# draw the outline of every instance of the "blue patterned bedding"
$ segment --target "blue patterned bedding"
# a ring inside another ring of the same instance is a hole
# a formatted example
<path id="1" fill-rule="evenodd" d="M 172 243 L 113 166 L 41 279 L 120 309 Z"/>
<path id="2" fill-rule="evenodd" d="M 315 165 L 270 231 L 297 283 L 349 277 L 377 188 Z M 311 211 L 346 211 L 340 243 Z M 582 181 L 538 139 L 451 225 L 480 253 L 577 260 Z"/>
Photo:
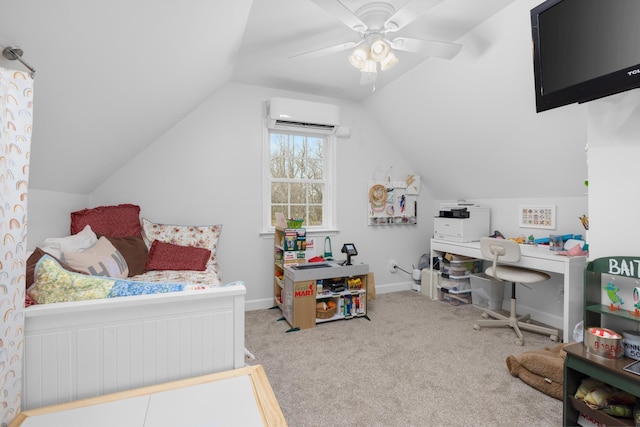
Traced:
<path id="1" fill-rule="evenodd" d="M 27 290 L 28 295 L 39 304 L 87 300 L 92 299 L 122 297 L 140 295 L 208 289 L 212 287 L 204 284 L 176 283 L 164 283 L 141 281 L 88 275 L 67 271 L 51 256 L 45 255 L 38 262 L 35 269 L 35 281 Z M 243 285 L 243 282 L 233 282 L 224 286 Z"/>

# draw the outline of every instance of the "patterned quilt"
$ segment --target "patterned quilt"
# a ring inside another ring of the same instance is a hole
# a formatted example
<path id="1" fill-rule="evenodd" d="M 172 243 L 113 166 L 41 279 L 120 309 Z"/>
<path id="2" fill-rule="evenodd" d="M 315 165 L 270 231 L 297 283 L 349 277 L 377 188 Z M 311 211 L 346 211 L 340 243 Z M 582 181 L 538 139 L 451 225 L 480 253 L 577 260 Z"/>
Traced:
<path id="1" fill-rule="evenodd" d="M 155 281 L 135 280 L 86 275 L 65 270 L 52 256 L 44 255 L 36 265 L 34 282 L 27 290 L 28 295 L 39 304 L 106 298 L 174 292 L 208 289 L 214 286 L 221 286 L 218 276 L 206 280 L 205 273 L 198 272 L 197 277 L 191 279 L 200 281 L 195 283 L 190 283 L 186 273 L 172 275 L 177 279 L 179 276 L 182 280 L 159 282 Z M 163 275 L 158 273 L 146 277 L 152 277 L 157 280 L 170 278 L 172 274 Z M 243 285 L 242 282 L 234 282 L 224 286 L 237 285 Z M 147 274 L 134 277 L 142 280 Z"/>

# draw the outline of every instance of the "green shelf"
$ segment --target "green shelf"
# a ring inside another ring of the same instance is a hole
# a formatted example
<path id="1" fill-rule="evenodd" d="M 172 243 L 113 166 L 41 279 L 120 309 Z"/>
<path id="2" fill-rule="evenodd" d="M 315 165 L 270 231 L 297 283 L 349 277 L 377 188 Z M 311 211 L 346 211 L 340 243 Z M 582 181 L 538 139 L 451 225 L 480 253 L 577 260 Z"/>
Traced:
<path id="1" fill-rule="evenodd" d="M 639 315 L 635 315 L 627 310 L 625 309 L 612 310 L 608 305 L 600 304 L 593 304 L 585 307 L 585 311 L 600 314 L 604 314 L 610 316 L 636 321 L 640 321 L 640 311 Z"/>

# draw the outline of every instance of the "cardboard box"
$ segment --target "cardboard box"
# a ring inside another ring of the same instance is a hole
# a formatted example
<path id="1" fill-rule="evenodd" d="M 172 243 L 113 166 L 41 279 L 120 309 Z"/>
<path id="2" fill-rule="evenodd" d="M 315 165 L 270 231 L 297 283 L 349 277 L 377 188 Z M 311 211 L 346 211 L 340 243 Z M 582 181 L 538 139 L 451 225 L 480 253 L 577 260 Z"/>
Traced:
<path id="1" fill-rule="evenodd" d="M 376 291 L 375 286 L 374 273 L 370 272 L 369 274 L 368 272 L 367 283 L 367 300 L 372 300 L 376 299 Z"/>

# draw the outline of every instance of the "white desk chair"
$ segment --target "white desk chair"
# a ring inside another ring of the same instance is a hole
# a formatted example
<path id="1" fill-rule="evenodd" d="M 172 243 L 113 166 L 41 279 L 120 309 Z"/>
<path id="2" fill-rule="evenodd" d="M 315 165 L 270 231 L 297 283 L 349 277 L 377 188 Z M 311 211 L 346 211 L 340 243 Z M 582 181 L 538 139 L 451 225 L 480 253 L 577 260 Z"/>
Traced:
<path id="1" fill-rule="evenodd" d="M 511 282 L 512 290 L 510 314 L 508 317 L 490 310 L 485 310 L 482 316 L 485 320 L 479 320 L 474 326 L 474 330 L 480 330 L 482 326 L 492 327 L 507 326 L 512 327 L 517 336 L 514 344 L 524 345 L 524 338 L 521 329 L 543 334 L 549 334 L 551 341 L 558 341 L 558 331 L 554 329 L 536 325 L 529 323 L 530 315 L 526 315 L 518 317 L 516 313 L 516 283 L 527 284 L 544 281 L 550 278 L 548 274 L 541 272 L 511 265 L 499 265 L 497 261 L 515 263 L 520 260 L 521 254 L 519 244 L 510 240 L 485 237 L 481 239 L 481 254 L 487 260 L 492 261 L 492 265 L 485 270 L 485 274 L 501 282 Z"/>

